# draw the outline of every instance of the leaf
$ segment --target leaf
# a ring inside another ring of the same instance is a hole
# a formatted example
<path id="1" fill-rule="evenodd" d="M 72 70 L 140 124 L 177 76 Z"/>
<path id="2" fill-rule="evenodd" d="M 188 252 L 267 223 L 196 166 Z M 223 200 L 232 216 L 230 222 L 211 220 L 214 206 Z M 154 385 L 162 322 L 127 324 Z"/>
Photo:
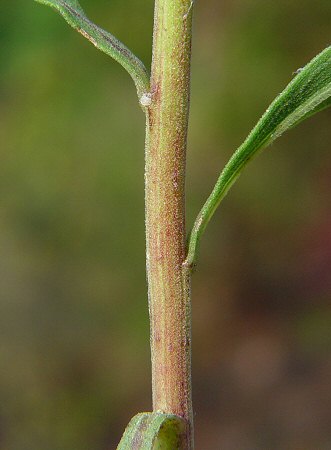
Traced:
<path id="1" fill-rule="evenodd" d="M 70 25 L 91 42 L 94 46 L 114 59 L 122 65 L 131 76 L 136 86 L 139 99 L 145 94 L 149 92 L 149 75 L 143 63 L 121 42 L 108 32 L 98 27 L 87 18 L 84 11 L 77 0 L 34 0 L 40 3 L 47 5 L 59 12 Z"/>
<path id="2" fill-rule="evenodd" d="M 272 143 L 286 131 L 311 116 L 331 105 L 331 45 L 318 55 L 301 70 L 269 107 L 242 145 L 237 149 L 221 173 L 211 194 L 202 208 L 196 220 L 190 236 L 188 254 L 184 265 L 189 268 L 194 267 L 198 244 L 207 225 L 220 203 L 224 198 L 247 164 L 262 150 Z"/>
<path id="3" fill-rule="evenodd" d="M 181 443 L 183 434 L 185 431 L 185 421 L 181 418 L 177 416 L 160 413 L 139 413 L 130 422 L 126 429 L 124 434 L 116 450 L 180 450 L 182 447 Z"/>

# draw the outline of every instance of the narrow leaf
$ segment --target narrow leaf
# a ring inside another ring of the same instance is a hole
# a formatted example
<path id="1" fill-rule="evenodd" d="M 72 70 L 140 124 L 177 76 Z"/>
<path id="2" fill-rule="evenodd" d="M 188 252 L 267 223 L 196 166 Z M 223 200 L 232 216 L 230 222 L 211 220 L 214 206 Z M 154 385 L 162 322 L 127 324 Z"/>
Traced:
<path id="1" fill-rule="evenodd" d="M 191 268 L 195 263 L 197 248 L 201 237 L 207 225 L 220 203 L 239 176 L 249 161 L 262 150 L 268 146 L 285 132 L 309 117 L 331 105 L 331 45 L 318 55 L 300 71 L 279 96 L 272 103 L 244 142 L 233 155 L 221 173 L 211 194 L 198 215 L 190 236 L 188 255 L 184 265 Z"/>
<path id="2" fill-rule="evenodd" d="M 149 92 L 149 75 L 143 63 L 121 42 L 108 32 L 100 28 L 93 23 L 86 17 L 85 13 L 77 0 L 34 0 L 40 3 L 47 5 L 59 12 L 69 24 L 91 42 L 94 46 L 114 59 L 122 65 L 131 76 L 136 86 L 139 99 L 145 94 Z"/>
<path id="3" fill-rule="evenodd" d="M 182 447 L 181 443 L 183 434 L 185 430 L 185 424 L 184 420 L 177 416 L 159 413 L 139 413 L 130 422 L 126 429 L 124 434 L 116 450 L 180 450 Z"/>

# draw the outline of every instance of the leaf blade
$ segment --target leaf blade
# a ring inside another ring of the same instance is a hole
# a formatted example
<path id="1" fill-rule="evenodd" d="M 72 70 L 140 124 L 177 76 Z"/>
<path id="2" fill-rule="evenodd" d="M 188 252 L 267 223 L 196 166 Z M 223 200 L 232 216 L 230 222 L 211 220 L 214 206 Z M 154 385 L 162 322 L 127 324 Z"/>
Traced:
<path id="1" fill-rule="evenodd" d="M 120 442 L 116 450 L 178 450 L 183 447 L 181 445 L 183 434 L 185 431 L 185 420 L 179 417 L 174 415 L 155 412 L 153 413 L 140 413 L 133 417 L 128 425 Z"/>
<path id="2" fill-rule="evenodd" d="M 197 250 L 202 235 L 211 218 L 222 201 L 247 164 L 261 151 L 273 142 L 285 132 L 318 112 L 331 106 L 331 45 L 314 58 L 300 71 L 275 100 L 271 104 L 243 143 L 234 153 L 220 175 L 212 192 L 203 206 L 195 222 L 189 239 L 188 252 L 184 265 L 191 268 L 195 265 Z"/>
<path id="3" fill-rule="evenodd" d="M 89 20 L 80 4 L 77 0 L 34 0 L 37 2 L 49 6 L 54 9 L 63 16 L 67 23 L 75 29 L 86 38 L 97 48 L 113 58 L 125 68 L 132 78 L 135 83 L 139 99 L 144 94 L 149 92 L 149 75 L 143 63 L 121 42 L 110 33 L 99 27 Z"/>

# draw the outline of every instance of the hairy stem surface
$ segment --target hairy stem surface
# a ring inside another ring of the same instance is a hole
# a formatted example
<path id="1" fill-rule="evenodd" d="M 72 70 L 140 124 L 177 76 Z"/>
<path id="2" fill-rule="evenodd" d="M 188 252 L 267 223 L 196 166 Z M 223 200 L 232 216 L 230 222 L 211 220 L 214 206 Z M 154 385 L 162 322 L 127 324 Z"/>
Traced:
<path id="1" fill-rule="evenodd" d="M 145 178 L 146 202 L 147 274 L 149 290 L 149 302 L 151 327 L 153 410 L 182 416 L 187 422 L 186 437 L 181 449 L 193 449 L 193 429 L 191 387 L 191 317 L 190 294 L 190 272 L 183 265 L 185 258 L 185 169 L 189 100 L 192 12 L 193 1 L 189 0 L 157 0 L 155 6 L 152 72 L 151 79 L 151 104 L 146 106 L 147 118 L 146 162 Z"/>

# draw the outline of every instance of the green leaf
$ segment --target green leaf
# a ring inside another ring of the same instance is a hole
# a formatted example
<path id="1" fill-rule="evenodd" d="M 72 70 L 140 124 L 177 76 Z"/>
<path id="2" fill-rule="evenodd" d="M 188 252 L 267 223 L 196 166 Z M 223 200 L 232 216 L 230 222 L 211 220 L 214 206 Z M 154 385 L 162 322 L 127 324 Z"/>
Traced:
<path id="1" fill-rule="evenodd" d="M 69 24 L 86 38 L 96 47 L 103 52 L 110 56 L 122 65 L 131 76 L 136 86 L 139 99 L 145 94 L 149 93 L 149 75 L 143 63 L 121 42 L 108 32 L 100 28 L 93 23 L 86 17 L 85 13 L 77 0 L 34 0 L 40 3 L 47 5 L 59 12 Z"/>
<path id="2" fill-rule="evenodd" d="M 139 413 L 130 422 L 126 429 L 124 434 L 116 450 L 180 450 L 182 447 L 181 443 L 183 434 L 185 431 L 185 421 L 181 418 L 177 416 L 160 413 Z"/>
<path id="3" fill-rule="evenodd" d="M 195 264 L 197 249 L 202 235 L 207 225 L 220 203 L 224 198 L 247 164 L 262 150 L 272 143 L 286 131 L 309 117 L 331 105 L 331 47 L 328 47 L 318 55 L 300 71 L 279 96 L 272 103 L 244 142 L 233 155 L 221 173 L 213 190 L 200 212 L 190 235 L 188 255 L 184 264 L 187 268 L 192 268 Z"/>

